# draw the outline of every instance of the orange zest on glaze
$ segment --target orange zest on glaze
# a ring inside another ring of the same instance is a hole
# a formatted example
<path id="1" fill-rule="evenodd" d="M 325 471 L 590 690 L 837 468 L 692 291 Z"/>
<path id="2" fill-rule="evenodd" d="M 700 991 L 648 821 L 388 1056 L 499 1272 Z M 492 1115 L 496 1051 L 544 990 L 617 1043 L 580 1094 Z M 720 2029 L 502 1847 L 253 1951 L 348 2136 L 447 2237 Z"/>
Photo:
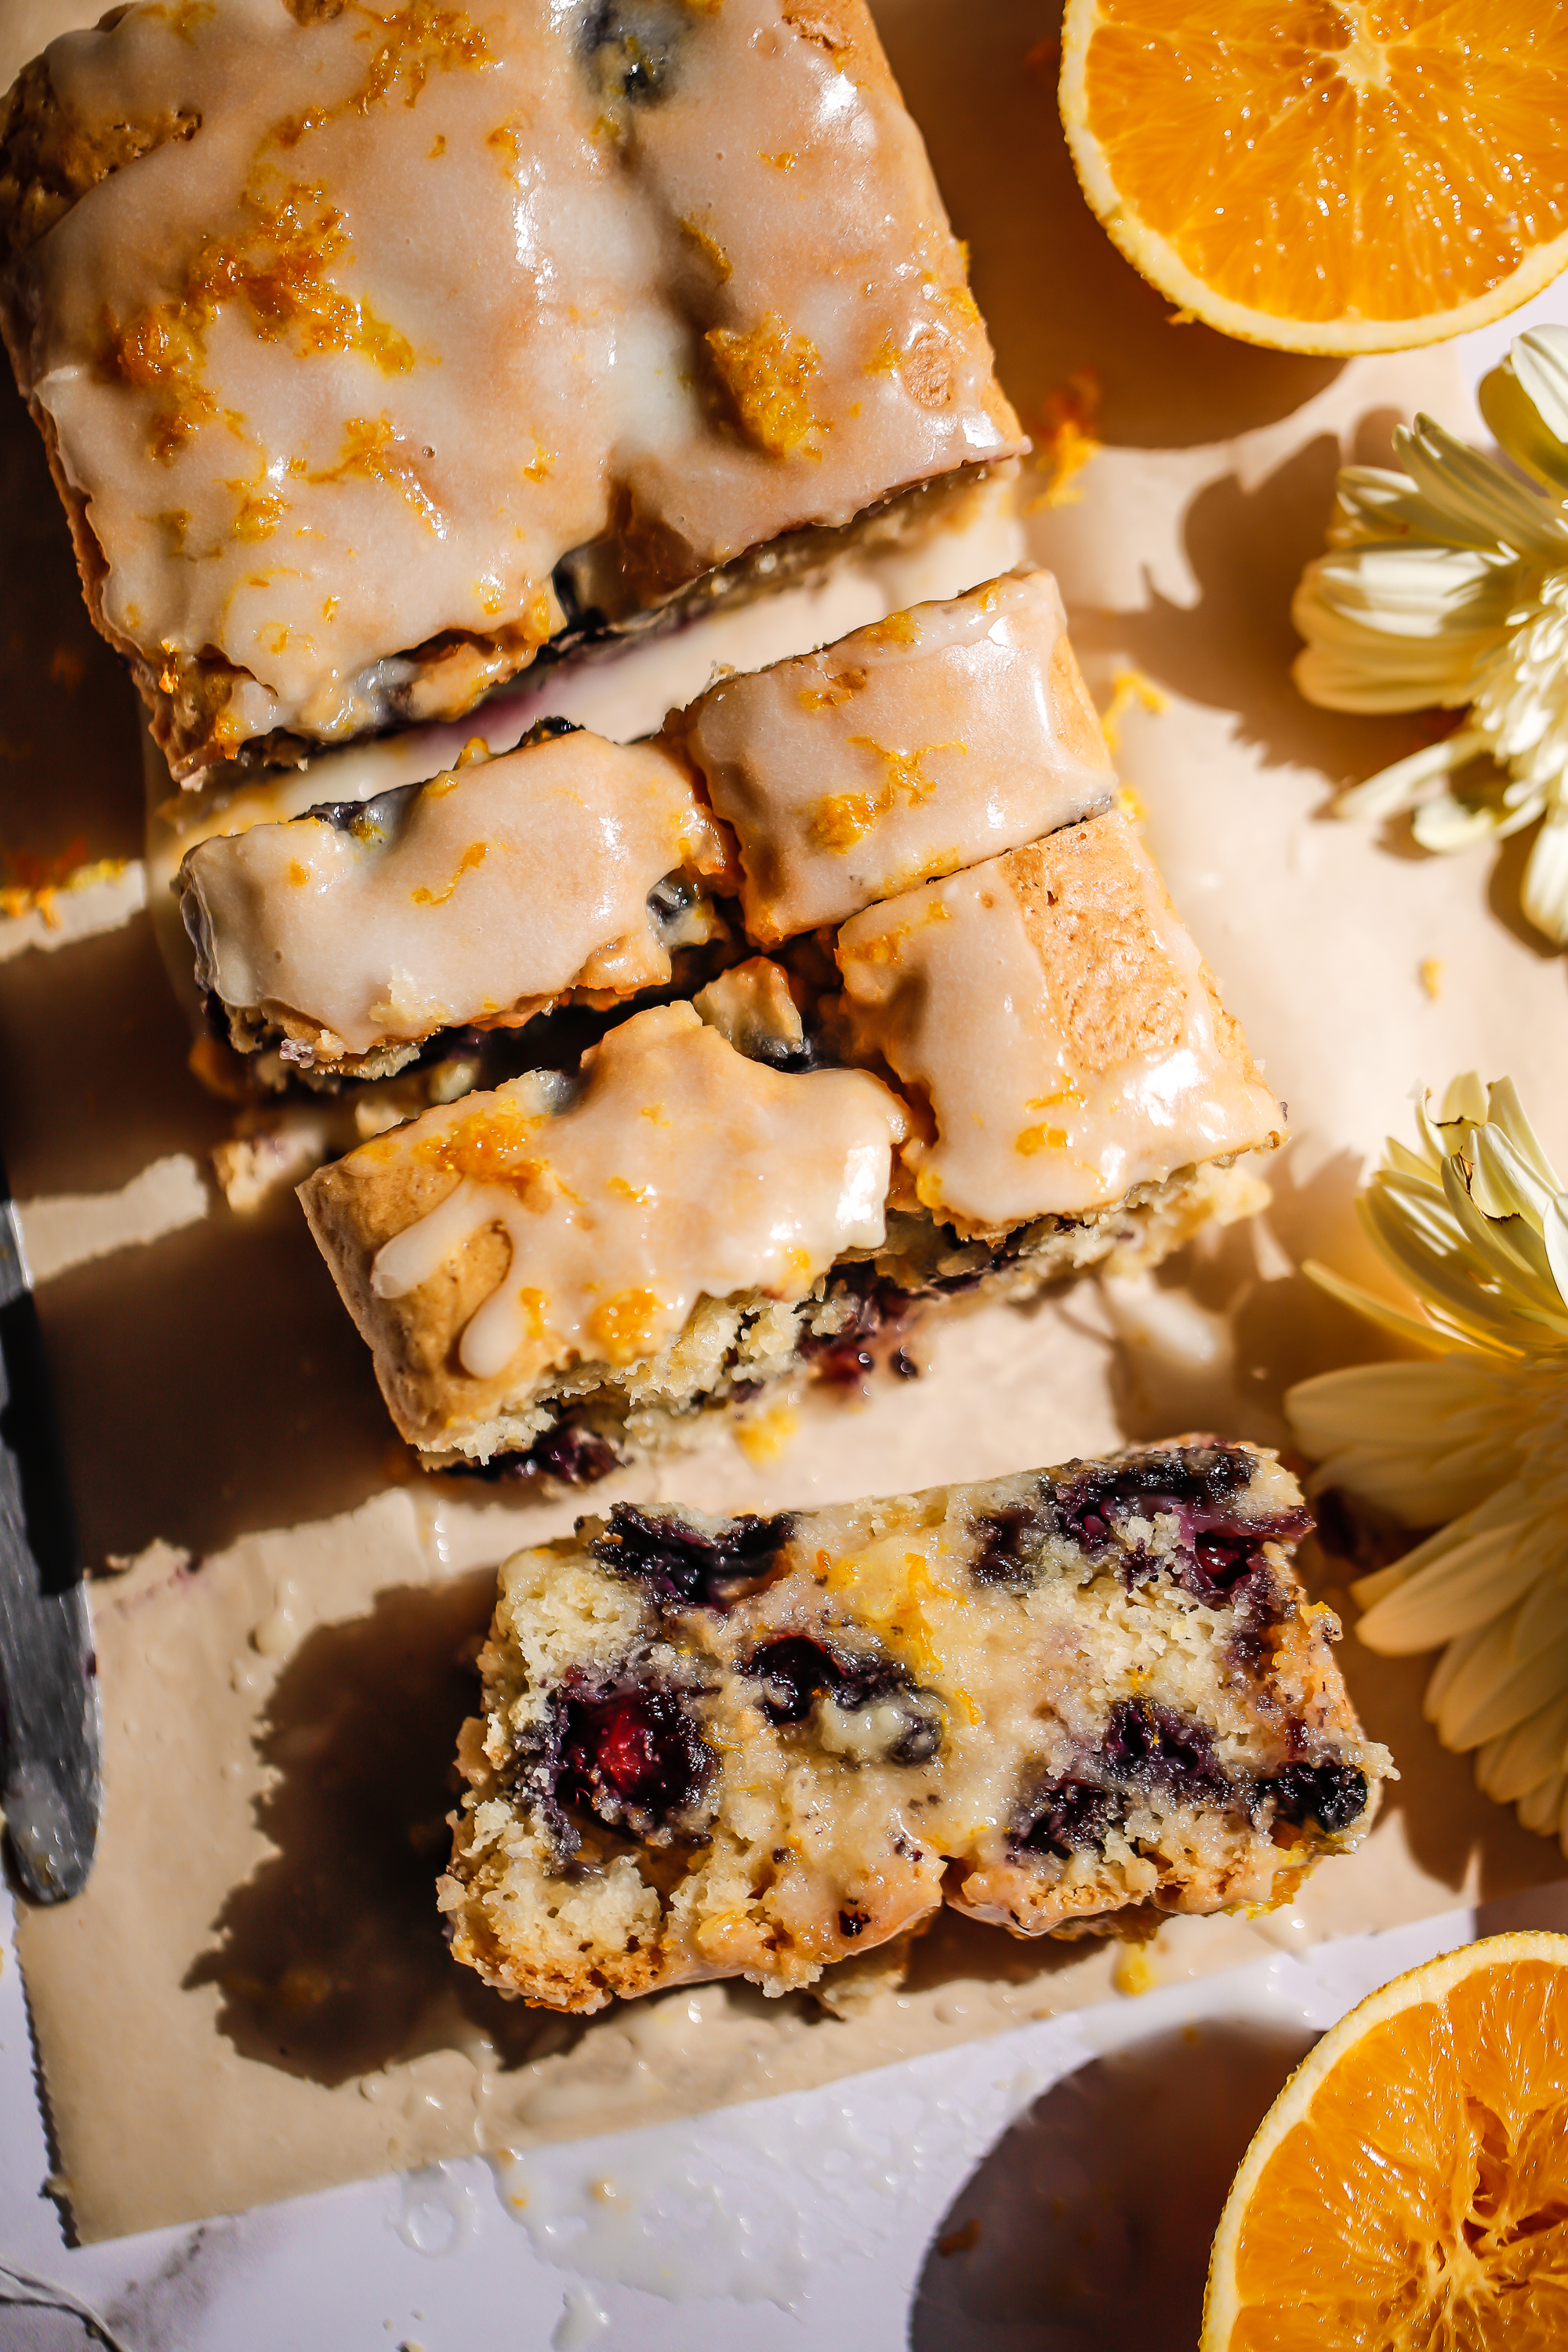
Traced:
<path id="1" fill-rule="evenodd" d="M 422 885 L 410 894 L 414 903 L 420 905 L 441 905 L 447 903 L 455 893 L 465 873 L 474 870 L 483 862 L 487 854 L 488 845 L 481 841 L 469 844 L 461 856 L 457 871 L 444 890 L 436 893 Z"/>

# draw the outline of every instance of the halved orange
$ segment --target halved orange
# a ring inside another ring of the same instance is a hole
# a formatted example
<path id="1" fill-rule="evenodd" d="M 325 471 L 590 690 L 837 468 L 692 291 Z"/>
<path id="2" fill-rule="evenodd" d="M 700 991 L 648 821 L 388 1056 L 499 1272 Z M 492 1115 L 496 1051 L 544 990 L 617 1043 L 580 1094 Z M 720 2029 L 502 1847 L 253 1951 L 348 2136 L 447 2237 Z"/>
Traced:
<path id="1" fill-rule="evenodd" d="M 1558 0 L 1067 0 L 1059 101 L 1075 166 L 1090 205 L 1132 265 L 1183 309 L 1231 336 L 1298 351 L 1335 353 L 1400 348 L 1440 340 L 1498 318 L 1547 285 L 1568 263 L 1568 9 Z"/>
<path id="2" fill-rule="evenodd" d="M 1214 2242 L 1201 2352 L 1542 2352 L 1568 2344 L 1568 1936 L 1531 1932 L 1489 1938 L 1417 1968 L 1371 1996 L 1319 2042 L 1278 2097 L 1243 2159 Z"/>

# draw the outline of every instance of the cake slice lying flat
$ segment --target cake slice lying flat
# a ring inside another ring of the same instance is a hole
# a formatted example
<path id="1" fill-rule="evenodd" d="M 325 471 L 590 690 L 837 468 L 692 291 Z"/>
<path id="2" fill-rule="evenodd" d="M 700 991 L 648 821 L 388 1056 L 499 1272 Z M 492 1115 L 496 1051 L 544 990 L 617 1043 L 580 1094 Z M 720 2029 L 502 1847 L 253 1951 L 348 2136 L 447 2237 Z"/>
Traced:
<path id="1" fill-rule="evenodd" d="M 809 1984 L 826 1964 L 884 1941 L 945 1902 L 1022 1936 L 1285 1899 L 1317 1856 L 1354 1846 L 1372 1821 L 1389 1756 L 1362 1735 L 1331 1654 L 1338 1622 L 1302 1596 L 1289 1553 L 1309 1521 L 1293 1479 L 1257 1448 L 1192 1439 L 1096 1463 L 764 1520 L 621 1507 L 564 1540 L 509 1560 L 482 1667 L 484 1716 L 465 1727 L 458 1761 L 468 1782 L 439 1897 L 456 1955 L 504 1991 L 571 2011 L 691 1979 L 742 1974 L 773 1993 Z"/>
<path id="2" fill-rule="evenodd" d="M 695 762 L 715 810 L 734 827 L 740 845 L 746 931 L 763 947 L 820 926 L 840 923 L 873 901 L 1011 849 L 1109 806 L 1117 786 L 1104 736 L 1073 656 L 1058 585 L 1048 571 L 994 579 L 963 596 L 897 613 L 814 654 L 720 681 L 667 726 Z"/>
<path id="3" fill-rule="evenodd" d="M 129 660 L 176 774 L 241 754 L 279 758 L 400 721 L 456 718 L 541 651 L 827 561 L 848 531 L 894 537 L 937 522 L 944 498 L 1023 450 L 928 164 L 861 0 L 488 0 L 471 7 L 339 5 L 339 0 L 202 0 L 198 6 L 124 8 L 53 42 L 0 104 L 0 322 L 68 511 L 92 618 Z"/>
<path id="4" fill-rule="evenodd" d="M 554 732 L 494 760 L 478 759 L 427 782 L 199 844 L 179 870 L 182 911 L 196 950 L 197 983 L 224 1011 L 232 1044 L 250 1053 L 281 1042 L 284 1057 L 307 1071 L 384 1076 L 412 1059 L 434 1033 L 454 1026 L 518 1025 L 570 995 L 602 1003 L 670 981 L 672 948 L 702 942 L 715 928 L 710 889 L 732 886 L 731 850 L 679 760 L 657 745 L 621 746 L 558 724 Z"/>

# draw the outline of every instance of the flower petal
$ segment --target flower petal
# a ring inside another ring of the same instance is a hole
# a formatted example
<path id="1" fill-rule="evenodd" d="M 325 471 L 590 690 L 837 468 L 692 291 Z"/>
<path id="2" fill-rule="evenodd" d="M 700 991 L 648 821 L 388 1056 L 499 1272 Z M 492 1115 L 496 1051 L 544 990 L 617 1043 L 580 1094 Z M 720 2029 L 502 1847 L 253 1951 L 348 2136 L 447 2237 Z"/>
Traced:
<path id="1" fill-rule="evenodd" d="M 1495 439 L 1512 459 L 1560 494 L 1568 490 L 1568 336 L 1562 328 L 1546 327 L 1517 338 L 1506 358 L 1483 379 L 1478 393 L 1478 405 Z"/>
<path id="2" fill-rule="evenodd" d="M 1501 1129 L 1520 1154 L 1554 1194 L 1563 1189 L 1523 1109 L 1515 1084 L 1509 1076 L 1492 1083 L 1488 1090 L 1488 1118 Z"/>
<path id="3" fill-rule="evenodd" d="M 1547 937 L 1558 944 L 1568 942 L 1568 809 L 1560 802 L 1550 810 L 1531 851 L 1521 887 L 1521 906 L 1528 919 Z"/>
<path id="4" fill-rule="evenodd" d="M 1531 552 L 1560 561 L 1568 549 L 1568 525 L 1539 492 L 1520 483 L 1500 462 L 1470 448 L 1430 416 L 1419 413 L 1413 428 L 1395 427 L 1394 446 L 1420 490 L 1444 513 L 1522 553 Z"/>
<path id="5" fill-rule="evenodd" d="M 1367 1646 L 1384 1655 L 1406 1655 L 1435 1648 L 1490 1621 L 1529 1592 L 1545 1570 L 1531 1528 L 1486 1531 L 1416 1573 L 1369 1610 L 1357 1624 L 1357 1635 Z"/>
<path id="6" fill-rule="evenodd" d="M 1477 1779 L 1485 1794 L 1499 1803 L 1517 1802 L 1542 1782 L 1563 1776 L 1568 1758 L 1568 1692 L 1563 1694 L 1507 1733 L 1486 1744 L 1477 1758 Z"/>
<path id="7" fill-rule="evenodd" d="M 1568 1795 L 1568 1775 L 1559 1774 L 1539 1785 L 1518 1803 L 1517 1815 L 1522 1827 L 1536 1833 L 1548 1835 L 1557 1833 L 1564 1797 Z"/>
<path id="8" fill-rule="evenodd" d="M 1436 1719 L 1439 1740 L 1451 1750 L 1460 1753 L 1515 1727 L 1540 1707 L 1557 1699 L 1568 1686 L 1568 1636 L 1567 1633 L 1545 1649 L 1536 1649 L 1525 1659 L 1505 1664 L 1491 1650 L 1479 1651 L 1447 1690 Z M 1507 1626 L 1507 1618 L 1496 1622 Z"/>
<path id="9" fill-rule="evenodd" d="M 1426 784 L 1453 772 L 1455 769 L 1485 751 L 1485 740 L 1475 730 L 1461 730 L 1434 745 L 1428 746 L 1390 765 L 1360 784 L 1342 792 L 1333 803 L 1333 814 L 1340 818 L 1377 819 L 1408 805 Z"/>

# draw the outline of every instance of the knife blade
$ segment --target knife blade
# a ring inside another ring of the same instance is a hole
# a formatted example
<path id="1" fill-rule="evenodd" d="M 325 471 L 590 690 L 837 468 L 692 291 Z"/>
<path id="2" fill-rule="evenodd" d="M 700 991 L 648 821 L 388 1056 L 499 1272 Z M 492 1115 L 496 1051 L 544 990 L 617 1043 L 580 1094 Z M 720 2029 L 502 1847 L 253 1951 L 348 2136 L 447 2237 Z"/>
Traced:
<path id="1" fill-rule="evenodd" d="M 91 1868 L 101 1802 L 100 1708 L 92 1632 L 60 1439 L 19 1220 L 0 1164 L 0 1800 L 18 1874 L 34 1899 L 52 1904 L 79 1893 Z"/>

